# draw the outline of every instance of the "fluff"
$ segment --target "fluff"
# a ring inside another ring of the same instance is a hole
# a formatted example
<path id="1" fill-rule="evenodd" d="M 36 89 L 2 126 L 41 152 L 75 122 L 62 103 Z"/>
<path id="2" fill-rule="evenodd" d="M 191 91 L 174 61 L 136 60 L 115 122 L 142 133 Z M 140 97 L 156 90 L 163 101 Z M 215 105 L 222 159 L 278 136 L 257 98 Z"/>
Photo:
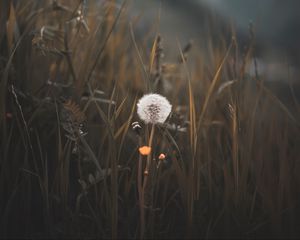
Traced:
<path id="1" fill-rule="evenodd" d="M 164 123 L 171 112 L 172 106 L 166 98 L 158 94 L 156 94 L 150 93 L 152 94 L 147 94 L 145 95 L 138 101 L 137 106 L 137 111 L 138 115 L 142 121 L 143 120 L 146 124 L 150 123 L 153 124 Z"/>

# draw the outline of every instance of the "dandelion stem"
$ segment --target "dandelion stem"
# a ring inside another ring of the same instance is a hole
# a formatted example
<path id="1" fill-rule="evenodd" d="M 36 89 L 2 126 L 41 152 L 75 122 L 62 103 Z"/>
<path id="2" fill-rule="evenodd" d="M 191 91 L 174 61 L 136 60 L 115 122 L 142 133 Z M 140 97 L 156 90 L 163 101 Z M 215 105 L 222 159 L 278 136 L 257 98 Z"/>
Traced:
<path id="1" fill-rule="evenodd" d="M 145 202 L 144 204 L 145 194 L 145 189 L 147 184 L 148 174 L 145 174 L 143 184 L 141 191 L 141 199 L 140 203 L 141 211 L 141 233 L 140 238 L 142 239 L 144 234 L 145 228 L 145 215 L 144 208 Z M 155 124 L 152 124 L 151 132 L 150 135 L 148 145 L 152 150 L 153 135 L 154 137 L 155 128 Z M 146 172 L 146 170 L 149 174 L 149 170 L 152 154 L 151 152 L 148 156 L 147 154 L 147 160 L 146 167 L 144 172 Z M 141 170 L 140 168 L 139 170 Z"/>
<path id="2" fill-rule="evenodd" d="M 143 199 L 142 184 L 142 156 L 143 155 L 139 154 L 138 169 L 138 194 L 139 198 L 140 216 L 141 226 L 140 235 L 140 239 L 142 239 L 144 234 L 144 225 L 145 227 L 144 220 L 144 203 Z M 141 139 L 139 136 L 139 145 L 141 145 Z"/>
<path id="3" fill-rule="evenodd" d="M 155 129 L 155 125 L 153 123 L 152 125 L 151 132 L 150 134 L 148 146 L 152 149 L 153 136 L 154 136 Z M 147 161 L 146 170 L 149 171 L 149 167 L 151 160 L 152 153 L 151 155 L 151 152 L 148 156 L 147 154 Z"/>

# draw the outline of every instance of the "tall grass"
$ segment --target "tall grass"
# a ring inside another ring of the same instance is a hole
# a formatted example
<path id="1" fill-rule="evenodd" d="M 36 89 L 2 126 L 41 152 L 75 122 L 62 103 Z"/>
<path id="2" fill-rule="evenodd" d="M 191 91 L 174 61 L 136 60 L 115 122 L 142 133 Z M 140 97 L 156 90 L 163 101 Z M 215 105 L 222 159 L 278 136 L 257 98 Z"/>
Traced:
<path id="1" fill-rule="evenodd" d="M 0 3 L 1 18 L 0 103 L 1 132 L 0 183 L 0 233 L 2 238 L 14 237 L 131 238 L 188 238 L 237 237 L 241 238 L 266 237 L 299 237 L 299 164 L 299 104 L 292 85 L 284 94 L 290 101 L 282 100 L 267 82 L 260 76 L 251 77 L 245 72 L 255 56 L 255 38 L 250 36 L 246 50 L 238 45 L 238 39 L 227 40 L 219 31 L 219 42 L 207 38 L 207 54 L 195 49 L 196 57 L 190 57 L 189 46 L 184 47 L 177 40 L 178 59 L 167 63 L 160 56 L 163 50 L 161 38 L 156 29 L 147 37 L 140 39 L 135 32 L 139 19 L 131 19 L 127 14 L 128 2 L 119 5 L 113 1 L 101 3 L 90 1 L 40 1 L 34 0 L 13 2 L 7 0 Z M 131 127 L 132 122 L 139 121 L 136 111 L 136 102 L 139 97 L 150 91 L 158 92 L 166 96 L 173 105 L 172 113 L 166 123 L 155 127 L 155 135 L 151 134 L 149 127 L 140 122 L 142 128 L 139 137 Z M 138 147 L 147 144 L 151 135 L 152 155 L 147 160 L 139 154 Z M 143 187 L 141 181 L 146 178 L 140 175 L 146 164 L 149 168 L 148 180 Z M 141 191 L 145 196 L 145 206 L 141 205 Z M 166 157 L 161 163 L 158 157 L 162 152 Z"/>

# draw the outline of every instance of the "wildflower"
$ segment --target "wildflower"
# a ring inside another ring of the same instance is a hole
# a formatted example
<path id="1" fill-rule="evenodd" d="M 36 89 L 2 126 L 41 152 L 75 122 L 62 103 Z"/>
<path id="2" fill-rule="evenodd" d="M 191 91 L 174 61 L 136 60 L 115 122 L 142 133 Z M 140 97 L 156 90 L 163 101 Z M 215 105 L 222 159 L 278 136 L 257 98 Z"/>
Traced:
<path id="1" fill-rule="evenodd" d="M 137 112 L 140 118 L 141 119 L 146 123 L 156 124 L 159 123 L 164 123 L 169 115 L 171 111 L 172 107 L 168 100 L 164 97 L 158 94 L 147 94 L 142 97 L 139 101 L 137 105 Z"/>
<path id="2" fill-rule="evenodd" d="M 140 147 L 139 150 L 140 154 L 145 156 L 149 155 L 151 151 L 151 147 L 147 146 L 142 146 L 144 147 Z"/>
<path id="3" fill-rule="evenodd" d="M 161 153 L 158 158 L 159 160 L 158 164 L 157 165 L 157 170 L 160 166 L 161 162 L 162 162 L 166 159 L 166 155 L 162 153 Z"/>
<path id="4" fill-rule="evenodd" d="M 159 156 L 159 160 L 162 161 L 166 158 L 165 154 L 161 153 Z"/>

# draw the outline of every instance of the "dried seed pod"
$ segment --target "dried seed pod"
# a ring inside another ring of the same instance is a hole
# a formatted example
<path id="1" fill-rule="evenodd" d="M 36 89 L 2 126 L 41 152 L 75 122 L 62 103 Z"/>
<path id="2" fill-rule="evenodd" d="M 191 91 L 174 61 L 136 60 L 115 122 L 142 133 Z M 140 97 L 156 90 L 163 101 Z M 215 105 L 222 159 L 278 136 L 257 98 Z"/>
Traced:
<path id="1" fill-rule="evenodd" d="M 83 131 L 84 124 L 83 124 L 86 119 L 86 118 L 85 114 L 81 111 L 80 107 L 73 101 L 69 99 L 62 104 L 62 107 L 60 112 L 61 118 L 61 122 L 62 126 L 67 133 L 66 136 L 67 137 L 71 140 L 76 142 L 79 136 L 83 136 L 87 134 L 85 131 Z"/>
<path id="2" fill-rule="evenodd" d="M 86 120 L 86 116 L 85 115 L 81 110 L 78 104 L 77 104 L 73 101 L 69 99 L 64 103 L 63 102 L 63 107 L 67 110 L 69 111 L 72 116 L 73 120 L 78 123 L 81 123 L 85 121 Z"/>

